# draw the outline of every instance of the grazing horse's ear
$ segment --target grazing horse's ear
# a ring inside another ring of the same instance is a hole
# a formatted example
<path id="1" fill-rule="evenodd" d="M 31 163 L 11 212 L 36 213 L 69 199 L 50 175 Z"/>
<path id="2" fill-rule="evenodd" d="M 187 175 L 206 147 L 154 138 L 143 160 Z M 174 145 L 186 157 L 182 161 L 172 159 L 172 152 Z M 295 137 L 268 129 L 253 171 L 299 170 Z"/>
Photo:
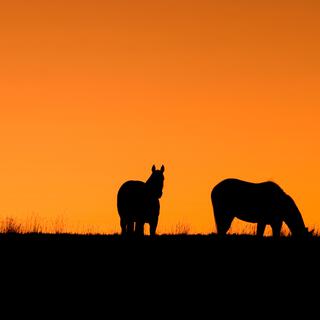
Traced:
<path id="1" fill-rule="evenodd" d="M 153 164 L 152 171 L 153 172 L 157 171 L 156 170 L 155 164 L 154 166 Z"/>
<path id="2" fill-rule="evenodd" d="M 164 165 L 162 165 L 161 170 L 162 174 L 165 170 L 165 169 Z"/>

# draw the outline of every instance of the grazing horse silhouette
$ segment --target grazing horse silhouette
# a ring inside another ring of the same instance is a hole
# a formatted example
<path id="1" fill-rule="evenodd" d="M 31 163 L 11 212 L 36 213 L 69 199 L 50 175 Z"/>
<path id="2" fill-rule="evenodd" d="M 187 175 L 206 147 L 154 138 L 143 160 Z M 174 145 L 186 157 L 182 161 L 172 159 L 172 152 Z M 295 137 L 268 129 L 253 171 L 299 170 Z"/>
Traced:
<path id="1" fill-rule="evenodd" d="M 305 226 L 302 216 L 293 199 L 282 190 L 276 183 L 272 182 L 253 183 L 234 179 L 225 179 L 214 187 L 211 193 L 211 197 L 216 225 L 218 234 L 226 234 L 229 229 L 234 218 L 253 223 L 257 223 L 257 236 L 263 236 L 266 225 L 270 225 L 272 229 L 273 237 L 279 237 L 283 221 L 287 225 L 293 236 L 303 236 L 309 234 L 308 230 Z"/>
<path id="2" fill-rule="evenodd" d="M 156 170 L 155 166 L 152 167 L 152 174 L 146 182 L 138 181 L 127 181 L 119 189 L 117 197 L 117 205 L 120 218 L 120 223 L 122 231 L 122 235 L 130 234 L 134 233 L 140 235 L 144 235 L 144 224 L 147 223 L 150 225 L 150 235 L 155 236 L 160 210 L 160 203 L 159 199 L 161 198 L 164 181 L 164 176 L 163 174 L 165 169 L 163 165 L 160 170 Z"/>

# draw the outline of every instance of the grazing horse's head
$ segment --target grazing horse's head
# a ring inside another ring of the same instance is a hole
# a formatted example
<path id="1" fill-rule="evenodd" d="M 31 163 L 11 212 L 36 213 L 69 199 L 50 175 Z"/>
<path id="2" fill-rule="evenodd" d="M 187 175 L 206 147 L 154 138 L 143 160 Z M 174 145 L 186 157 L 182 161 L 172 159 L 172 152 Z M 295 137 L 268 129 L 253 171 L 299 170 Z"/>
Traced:
<path id="1" fill-rule="evenodd" d="M 301 214 L 297 206 L 294 201 L 290 196 L 286 195 L 284 199 L 285 199 L 284 203 L 285 205 L 284 210 L 283 210 L 285 215 L 284 218 L 285 223 L 286 223 L 290 230 L 293 236 L 301 238 L 310 237 L 314 234 L 314 230 L 309 231 L 307 227 L 305 225 Z"/>
<path id="2" fill-rule="evenodd" d="M 154 195 L 157 199 L 161 198 L 164 181 L 164 176 L 163 174 L 165 169 L 163 165 L 162 166 L 160 170 L 156 170 L 156 168 L 154 164 L 152 168 L 152 173 L 148 180 L 147 180 L 146 184 L 152 195 Z"/>

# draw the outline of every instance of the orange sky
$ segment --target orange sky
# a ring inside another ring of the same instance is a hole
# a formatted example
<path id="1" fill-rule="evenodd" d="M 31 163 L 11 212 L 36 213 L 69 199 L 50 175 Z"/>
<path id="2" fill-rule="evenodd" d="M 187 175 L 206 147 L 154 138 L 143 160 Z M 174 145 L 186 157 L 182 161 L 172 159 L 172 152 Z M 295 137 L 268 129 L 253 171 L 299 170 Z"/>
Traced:
<path id="1" fill-rule="evenodd" d="M 216 1 L 210 0 L 178 1 L 106 1 L 88 0 L 26 1 L 12 0 L 0 5 L 0 196 L 0 217 L 12 216 L 23 219 L 32 215 L 47 219 L 61 215 L 72 225 L 90 225 L 104 232 L 120 232 L 116 205 L 116 194 L 120 184 L 129 179 L 147 180 L 153 164 L 166 166 L 164 194 L 161 201 L 160 232 L 169 232 L 179 222 L 191 226 L 191 232 L 212 232 L 214 227 L 210 196 L 211 188 L 223 178 L 234 177 L 258 182 L 271 179 L 279 183 L 296 201 L 308 226 L 320 225 L 320 195 L 318 183 L 320 179 L 320 4 L 314 0 Z"/>

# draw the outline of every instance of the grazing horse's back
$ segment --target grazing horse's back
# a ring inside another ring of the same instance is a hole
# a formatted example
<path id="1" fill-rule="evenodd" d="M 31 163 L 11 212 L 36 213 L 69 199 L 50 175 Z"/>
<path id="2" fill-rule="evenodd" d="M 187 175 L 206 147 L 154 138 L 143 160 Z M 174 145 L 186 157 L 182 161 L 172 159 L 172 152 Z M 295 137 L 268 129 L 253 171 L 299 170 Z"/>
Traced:
<path id="1" fill-rule="evenodd" d="M 276 183 L 272 182 L 253 183 L 235 179 L 225 179 L 214 187 L 211 193 L 211 197 L 217 230 L 219 234 L 225 234 L 229 229 L 234 218 L 253 223 L 258 223 L 257 234 L 261 236 L 263 235 L 266 225 L 271 225 L 274 236 L 279 236 L 283 221 L 287 224 L 290 230 L 294 234 L 303 234 L 306 229 L 301 215 L 297 207 L 291 197 L 286 194 Z"/>

